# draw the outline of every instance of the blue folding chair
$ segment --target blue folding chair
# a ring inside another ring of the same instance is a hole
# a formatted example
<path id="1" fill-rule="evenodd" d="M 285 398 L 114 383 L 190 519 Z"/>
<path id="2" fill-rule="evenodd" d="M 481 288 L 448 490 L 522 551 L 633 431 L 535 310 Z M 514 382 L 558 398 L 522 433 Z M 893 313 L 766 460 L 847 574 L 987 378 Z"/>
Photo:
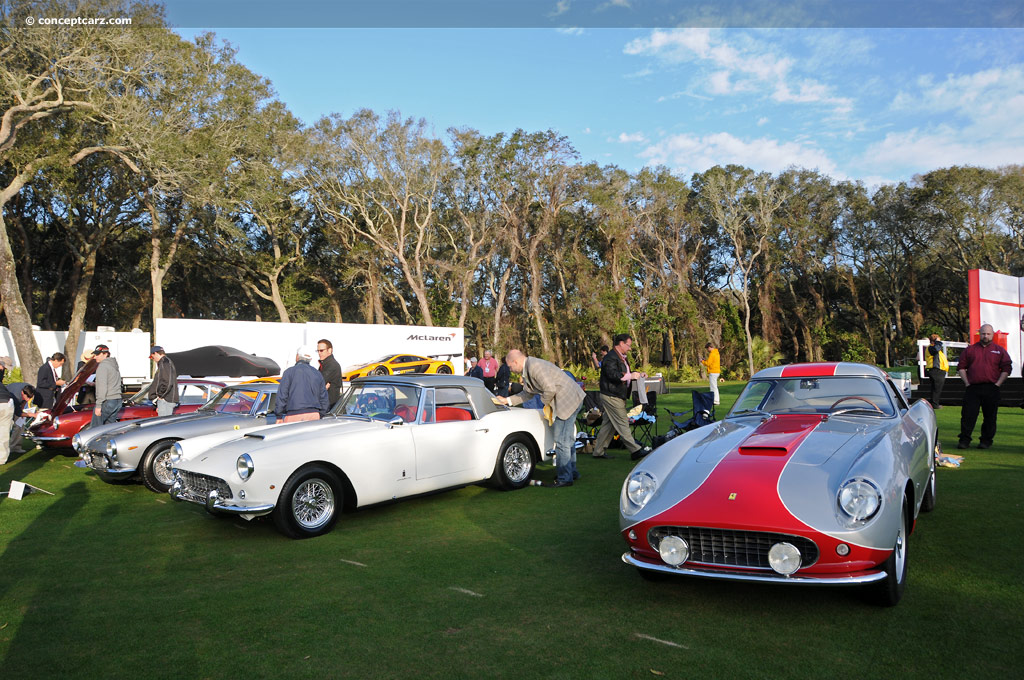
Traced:
<path id="1" fill-rule="evenodd" d="M 714 394 L 710 392 L 701 392 L 694 390 L 692 394 L 692 409 L 680 412 L 675 412 L 665 409 L 672 419 L 673 428 L 683 431 L 689 431 L 717 421 L 714 400 Z M 692 414 L 690 418 L 682 422 L 676 420 L 688 414 Z"/>

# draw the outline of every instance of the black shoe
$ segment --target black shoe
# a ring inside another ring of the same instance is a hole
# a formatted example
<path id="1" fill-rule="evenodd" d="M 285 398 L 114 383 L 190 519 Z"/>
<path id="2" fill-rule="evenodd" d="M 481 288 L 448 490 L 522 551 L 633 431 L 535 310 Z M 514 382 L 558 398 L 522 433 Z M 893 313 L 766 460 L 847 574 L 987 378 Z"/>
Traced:
<path id="1" fill-rule="evenodd" d="M 557 480 L 550 485 L 546 485 L 554 488 L 558 488 L 569 487 L 573 486 L 573 482 L 569 481 L 570 482 L 562 482 Z"/>
<path id="2" fill-rule="evenodd" d="M 967 449 L 969 448 L 969 444 L 965 442 L 959 442 L 957 446 L 958 449 Z"/>
<path id="3" fill-rule="evenodd" d="M 614 459 L 614 457 L 609 455 L 606 453 L 599 455 L 595 455 L 591 456 L 594 458 L 601 459 Z"/>
<path id="4" fill-rule="evenodd" d="M 983 442 L 978 444 L 977 448 L 980 449 L 986 449 L 991 448 L 992 444 Z"/>
<path id="5" fill-rule="evenodd" d="M 631 453 L 631 460 L 639 460 L 652 452 L 652 448 L 650 446 L 646 446 Z"/>

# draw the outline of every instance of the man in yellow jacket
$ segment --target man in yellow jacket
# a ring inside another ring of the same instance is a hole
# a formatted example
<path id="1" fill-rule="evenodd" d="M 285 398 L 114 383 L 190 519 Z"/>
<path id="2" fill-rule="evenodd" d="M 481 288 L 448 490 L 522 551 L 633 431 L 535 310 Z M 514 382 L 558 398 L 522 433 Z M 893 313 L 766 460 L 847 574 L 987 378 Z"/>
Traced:
<path id="1" fill-rule="evenodd" d="M 941 409 L 941 397 L 944 383 L 948 373 L 949 364 L 940 335 L 934 333 L 929 337 L 930 343 L 926 351 L 926 362 L 927 374 L 931 381 L 931 396 L 930 401 L 934 409 Z"/>
<path id="2" fill-rule="evenodd" d="M 708 351 L 708 358 L 701 361 L 707 367 L 710 389 L 714 396 L 714 404 L 717 405 L 721 402 L 717 383 L 721 372 L 720 365 L 720 355 L 718 349 L 714 347 L 712 343 L 708 342 L 705 347 Z"/>

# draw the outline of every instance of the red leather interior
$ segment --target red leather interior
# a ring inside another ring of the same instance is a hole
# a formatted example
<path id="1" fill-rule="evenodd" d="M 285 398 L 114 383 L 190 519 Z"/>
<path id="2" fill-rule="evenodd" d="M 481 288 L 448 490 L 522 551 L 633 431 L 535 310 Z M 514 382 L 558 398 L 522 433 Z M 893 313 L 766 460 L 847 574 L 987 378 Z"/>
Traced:
<path id="1" fill-rule="evenodd" d="M 438 422 L 459 421 L 466 421 L 471 420 L 471 416 L 469 412 L 462 408 L 450 407 L 442 407 L 436 407 L 436 419 Z"/>

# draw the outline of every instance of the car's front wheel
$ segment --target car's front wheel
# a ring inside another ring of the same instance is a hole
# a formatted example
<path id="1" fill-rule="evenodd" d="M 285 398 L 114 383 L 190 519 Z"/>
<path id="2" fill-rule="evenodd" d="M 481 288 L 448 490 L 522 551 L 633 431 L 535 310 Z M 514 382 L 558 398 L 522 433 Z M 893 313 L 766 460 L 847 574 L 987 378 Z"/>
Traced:
<path id="1" fill-rule="evenodd" d="M 273 512 L 273 519 L 277 528 L 287 536 L 298 539 L 314 537 L 329 532 L 337 521 L 343 499 L 343 487 L 337 476 L 332 470 L 320 465 L 309 465 L 294 472 L 283 487 L 276 507 Z"/>
<path id="2" fill-rule="evenodd" d="M 505 439 L 500 448 L 495 468 L 494 478 L 500 489 L 511 490 L 517 489 L 527 486 L 534 469 L 534 459 L 529 442 L 521 435 L 513 435 Z"/>
<path id="3" fill-rule="evenodd" d="M 141 465 L 141 477 L 146 487 L 157 493 L 167 493 L 173 481 L 173 476 L 171 470 L 171 456 L 173 452 L 174 441 L 163 441 L 152 445 L 143 457 Z"/>
<path id="4" fill-rule="evenodd" d="M 380 376 L 385 376 L 390 374 L 389 369 L 384 366 L 379 366 L 371 371 L 371 375 Z"/>
<path id="5" fill-rule="evenodd" d="M 907 503 L 905 499 L 902 506 L 899 528 L 892 553 L 883 565 L 887 577 L 873 585 L 872 598 L 876 604 L 884 606 L 895 606 L 901 598 L 904 590 L 908 567 L 908 549 L 907 540 L 909 532 L 910 515 Z"/>

